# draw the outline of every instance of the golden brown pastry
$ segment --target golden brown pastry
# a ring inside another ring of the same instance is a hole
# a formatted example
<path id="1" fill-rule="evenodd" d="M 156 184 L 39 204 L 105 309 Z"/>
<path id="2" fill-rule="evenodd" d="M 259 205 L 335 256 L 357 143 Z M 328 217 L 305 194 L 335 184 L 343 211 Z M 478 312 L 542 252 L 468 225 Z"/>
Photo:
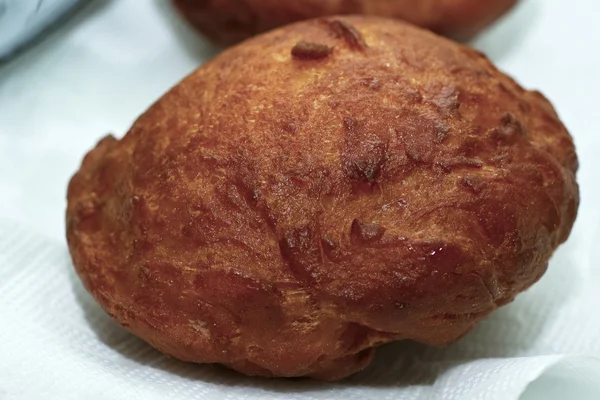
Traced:
<path id="1" fill-rule="evenodd" d="M 249 375 L 341 379 L 369 365 L 376 345 L 406 338 L 432 345 L 446 345 L 467 333 L 477 322 L 541 278 L 556 247 L 567 239 L 578 209 L 577 160 L 572 140 L 550 103 L 540 93 L 525 91 L 476 51 L 401 22 L 373 17 L 333 17 L 295 24 L 248 41 L 225 52 L 184 79 L 140 117 L 122 140 L 107 136 L 86 157 L 68 189 L 67 236 L 74 264 L 87 289 L 115 320 L 163 352 L 180 359 L 200 363 L 220 363 Z"/>
<path id="2" fill-rule="evenodd" d="M 176 6 L 192 25 L 216 42 L 222 44 L 232 44 L 262 32 L 297 21 L 339 14 L 364 14 L 398 18 L 444 35 L 461 40 L 467 40 L 489 25 L 513 7 L 518 0 L 294 0 L 290 1 L 280 0 L 173 0 Z"/>

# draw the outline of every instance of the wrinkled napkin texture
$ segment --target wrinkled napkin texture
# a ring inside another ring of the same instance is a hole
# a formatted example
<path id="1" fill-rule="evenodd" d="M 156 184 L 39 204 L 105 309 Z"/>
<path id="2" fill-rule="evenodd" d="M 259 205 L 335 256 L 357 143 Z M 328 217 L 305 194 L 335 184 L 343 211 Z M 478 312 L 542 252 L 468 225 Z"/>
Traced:
<path id="1" fill-rule="evenodd" d="M 553 102 L 575 138 L 581 162 L 580 180 L 582 200 L 579 218 L 569 241 L 558 250 L 544 279 L 510 305 L 499 310 L 459 342 L 441 350 L 405 341 L 380 348 L 373 366 L 349 379 L 335 384 L 304 380 L 272 380 L 249 378 L 215 366 L 186 364 L 167 358 L 114 323 L 86 293 L 73 270 L 64 238 L 64 216 L 66 185 L 84 153 L 109 131 L 121 136 L 134 119 L 169 87 L 216 52 L 181 23 L 165 1 L 93 0 L 51 35 L 0 67 L 0 400 L 58 399 L 327 399 L 463 400 L 600 399 L 600 270 L 596 256 L 600 242 L 600 188 L 596 182 L 600 165 L 600 137 L 591 121 L 597 114 L 597 94 L 600 90 L 597 66 L 600 60 L 600 28 L 595 20 L 600 4 L 594 0 L 578 0 L 577 5 L 557 0 L 527 0 L 504 21 L 479 38 L 475 45 L 488 53 L 497 64 L 530 88 L 540 88 Z"/>
<path id="2" fill-rule="evenodd" d="M 42 395 L 48 399 L 272 399 L 289 398 L 322 400 L 380 398 L 384 399 L 503 400 L 520 398 L 526 389 L 539 392 L 543 399 L 562 399 L 559 394 L 590 400 L 600 398 L 600 357 L 593 357 L 599 352 L 600 321 L 595 310 L 600 302 L 597 286 L 586 284 L 582 274 L 573 275 L 573 263 L 567 246 L 557 253 L 553 267 L 542 281 L 513 304 L 498 311 L 464 339 L 446 349 L 436 349 L 413 343 L 403 342 L 382 347 L 371 367 L 347 380 L 334 384 L 305 380 L 271 380 L 247 377 L 217 366 L 187 364 L 164 356 L 114 323 L 95 303 L 82 286 L 71 265 L 69 255 L 63 243 L 43 238 L 12 222 L 2 221 L 0 225 L 0 317 L 0 399 L 37 399 Z"/>

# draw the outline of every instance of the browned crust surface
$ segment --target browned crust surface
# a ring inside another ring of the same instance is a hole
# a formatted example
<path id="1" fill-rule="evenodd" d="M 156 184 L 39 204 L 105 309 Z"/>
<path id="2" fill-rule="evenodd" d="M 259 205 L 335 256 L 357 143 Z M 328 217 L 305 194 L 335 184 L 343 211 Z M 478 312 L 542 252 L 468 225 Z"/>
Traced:
<path id="1" fill-rule="evenodd" d="M 192 25 L 216 42 L 223 44 L 232 44 L 262 32 L 291 23 L 308 19 L 340 14 L 362 14 L 397 18 L 454 38 L 463 40 L 471 37 L 489 25 L 513 7 L 518 0 L 295 0 L 291 1 L 273 0 L 172 0 Z"/>
<path id="2" fill-rule="evenodd" d="M 568 237 L 578 208 L 577 161 L 572 139 L 550 104 L 540 93 L 526 91 L 496 68 L 480 53 L 400 22 L 372 17 L 338 17 L 295 24 L 249 41 L 226 52 L 190 75 L 143 114 L 121 141 L 107 136 L 88 155 L 68 186 L 67 237 L 76 269 L 85 285 L 105 310 L 124 326 L 164 352 L 185 361 L 221 363 L 253 376 L 311 376 L 323 379 L 340 379 L 369 364 L 373 346 L 393 340 L 409 339 L 440 346 L 456 340 L 497 307 L 508 302 L 542 276 L 554 249 Z"/>

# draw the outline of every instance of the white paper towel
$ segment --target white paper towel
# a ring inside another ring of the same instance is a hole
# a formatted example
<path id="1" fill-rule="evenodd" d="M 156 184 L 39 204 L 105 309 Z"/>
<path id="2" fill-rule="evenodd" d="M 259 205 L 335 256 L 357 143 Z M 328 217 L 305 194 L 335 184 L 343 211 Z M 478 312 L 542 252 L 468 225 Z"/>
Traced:
<path id="1" fill-rule="evenodd" d="M 600 8 L 597 0 L 525 0 L 518 10 L 475 43 L 499 65 L 529 87 L 540 88 L 551 99 L 576 139 L 582 167 L 578 176 L 583 198 L 578 221 L 569 242 L 558 251 L 545 278 L 515 302 L 492 315 L 471 334 L 453 346 L 441 350 L 410 343 L 400 343 L 380 348 L 374 366 L 349 380 L 334 385 L 304 380 L 270 380 L 247 378 L 219 367 L 187 365 L 165 357 L 115 325 L 86 294 L 72 269 L 63 237 L 66 183 L 86 151 L 106 132 L 124 133 L 134 118 L 181 77 L 214 54 L 212 48 L 179 23 L 164 1 L 96 0 L 62 27 L 26 53 L 0 67 L 0 215 L 16 222 L 0 219 L 0 400 L 59 399 L 324 399 L 473 400 L 554 399 L 600 400 L 600 271 L 596 256 L 600 243 L 600 187 L 596 182 L 600 164 L 600 136 L 594 123 L 598 115 L 600 27 L 595 20 Z"/>
<path id="2" fill-rule="evenodd" d="M 283 399 L 345 400 L 375 398 L 386 400 L 466 400 L 561 399 L 596 400 L 600 398 L 600 319 L 597 314 L 600 297 L 596 282 L 584 281 L 585 272 L 571 262 L 569 245 L 560 250 L 550 271 L 537 286 L 480 324 L 472 334 L 446 349 L 436 349 L 405 341 L 380 348 L 373 366 L 348 380 L 333 384 L 304 380 L 271 380 L 246 377 L 223 368 L 182 363 L 164 356 L 118 326 L 99 308 L 85 291 L 74 272 L 65 244 L 41 238 L 8 221 L 0 221 L 0 352 L 0 400 L 61 399 L 125 399 L 129 400 L 176 399 Z M 520 397 L 528 389 L 532 394 Z"/>

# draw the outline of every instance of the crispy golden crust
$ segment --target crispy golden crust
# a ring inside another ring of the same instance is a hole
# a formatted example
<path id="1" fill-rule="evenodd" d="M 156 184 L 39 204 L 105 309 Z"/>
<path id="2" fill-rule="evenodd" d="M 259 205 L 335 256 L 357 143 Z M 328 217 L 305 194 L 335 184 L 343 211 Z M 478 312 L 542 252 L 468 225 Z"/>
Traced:
<path id="1" fill-rule="evenodd" d="M 469 39 L 482 29 L 489 25 L 513 7 L 518 0 L 296 0 L 292 1 L 272 0 L 173 0 L 176 6 L 192 25 L 216 42 L 226 45 L 235 43 L 252 36 L 291 23 L 308 19 L 340 14 L 362 14 L 398 18 L 435 32 L 461 40 Z"/>
<path id="2" fill-rule="evenodd" d="M 442 346 L 459 338 L 498 306 L 506 303 L 541 277 L 555 248 L 568 237 L 578 208 L 577 161 L 572 140 L 548 101 L 540 93 L 526 91 L 498 70 L 480 53 L 400 22 L 372 17 L 335 17 L 296 24 L 256 38 L 226 52 L 190 75 L 143 114 L 121 141 L 107 136 L 86 156 L 68 191 L 67 236 L 75 267 L 89 291 L 118 322 L 165 353 L 187 361 L 224 364 L 252 376 L 309 376 L 330 380 L 342 378 L 365 367 L 372 360 L 372 347 L 392 340 L 409 339 Z"/>

